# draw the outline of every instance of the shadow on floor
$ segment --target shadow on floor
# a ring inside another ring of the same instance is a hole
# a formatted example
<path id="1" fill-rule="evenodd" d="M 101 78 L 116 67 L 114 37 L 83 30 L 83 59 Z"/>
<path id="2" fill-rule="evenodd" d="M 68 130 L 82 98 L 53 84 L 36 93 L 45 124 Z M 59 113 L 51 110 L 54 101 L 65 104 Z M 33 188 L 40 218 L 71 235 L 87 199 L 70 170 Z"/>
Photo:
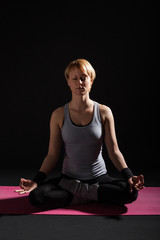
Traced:
<path id="1" fill-rule="evenodd" d="M 44 210 L 37 208 L 33 206 L 29 203 L 28 196 L 22 196 L 20 197 L 5 199 L 0 200 L 0 214 L 5 215 L 13 215 L 11 214 L 18 215 L 34 214 L 63 215 L 112 215 L 117 216 L 123 214 L 127 212 L 127 207 L 123 205 L 113 205 L 102 203 L 95 202 L 91 202 L 86 204 L 71 206 L 59 209 Z"/>

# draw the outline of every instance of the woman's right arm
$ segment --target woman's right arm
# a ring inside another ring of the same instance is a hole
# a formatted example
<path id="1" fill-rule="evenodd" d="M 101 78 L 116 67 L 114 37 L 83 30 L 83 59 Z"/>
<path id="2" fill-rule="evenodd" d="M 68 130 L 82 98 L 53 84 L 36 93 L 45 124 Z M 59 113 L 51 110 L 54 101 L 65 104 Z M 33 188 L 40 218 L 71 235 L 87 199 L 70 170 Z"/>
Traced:
<path id="1" fill-rule="evenodd" d="M 64 115 L 64 111 L 63 107 L 56 109 L 52 114 L 50 122 L 50 136 L 48 153 L 43 162 L 39 171 L 40 175 L 47 175 L 56 165 L 58 161 L 61 149 L 62 144 L 61 129 L 63 123 Z M 16 193 L 23 194 L 28 193 L 35 189 L 38 185 L 38 182 L 33 180 L 21 178 L 20 184 L 21 190 L 15 190 Z"/>
<path id="2" fill-rule="evenodd" d="M 61 128 L 63 123 L 64 113 L 63 108 L 57 108 L 52 114 L 50 122 L 50 137 L 49 144 L 48 153 L 43 162 L 41 166 L 40 171 L 46 174 L 47 175 L 56 165 L 59 159 L 59 157 L 61 150 L 62 145 Z"/>

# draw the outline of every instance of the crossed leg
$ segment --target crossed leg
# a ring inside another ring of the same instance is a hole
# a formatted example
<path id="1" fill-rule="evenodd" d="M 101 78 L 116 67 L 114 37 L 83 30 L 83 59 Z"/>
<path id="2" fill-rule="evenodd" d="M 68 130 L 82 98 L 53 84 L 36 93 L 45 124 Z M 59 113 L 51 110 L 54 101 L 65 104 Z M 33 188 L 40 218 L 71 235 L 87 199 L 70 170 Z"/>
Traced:
<path id="1" fill-rule="evenodd" d="M 58 183 L 53 180 L 48 181 L 34 190 L 30 193 L 29 198 L 31 204 L 44 209 L 52 209 L 83 203 L 87 201 L 96 201 L 117 204 L 123 204 L 130 203 L 136 200 L 139 193 L 135 189 L 131 194 L 129 184 L 124 180 L 111 177 L 109 175 L 105 175 L 93 180 L 88 182 L 81 181 L 73 179 L 66 179 L 66 182 L 63 177 L 64 183 L 59 185 L 60 181 Z M 97 186 L 98 183 L 98 188 Z"/>

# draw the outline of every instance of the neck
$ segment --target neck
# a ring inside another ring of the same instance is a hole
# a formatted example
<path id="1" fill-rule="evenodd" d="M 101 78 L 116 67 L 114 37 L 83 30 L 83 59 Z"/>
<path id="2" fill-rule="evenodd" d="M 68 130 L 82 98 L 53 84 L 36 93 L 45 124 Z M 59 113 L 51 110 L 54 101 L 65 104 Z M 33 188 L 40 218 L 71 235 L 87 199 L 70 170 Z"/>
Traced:
<path id="1" fill-rule="evenodd" d="M 70 105 L 73 109 L 74 108 L 81 110 L 85 108 L 91 106 L 89 105 L 93 104 L 93 102 L 90 98 L 89 95 L 80 96 L 74 95 L 72 95 L 72 99 L 70 103 Z"/>

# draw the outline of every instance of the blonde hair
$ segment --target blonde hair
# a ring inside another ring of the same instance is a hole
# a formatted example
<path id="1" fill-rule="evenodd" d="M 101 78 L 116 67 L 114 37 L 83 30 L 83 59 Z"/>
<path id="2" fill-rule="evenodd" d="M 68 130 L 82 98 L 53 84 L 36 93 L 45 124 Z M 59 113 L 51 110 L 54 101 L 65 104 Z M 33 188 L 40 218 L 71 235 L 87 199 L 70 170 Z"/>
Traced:
<path id="1" fill-rule="evenodd" d="M 96 74 L 94 68 L 92 66 L 87 60 L 83 59 L 78 59 L 76 60 L 75 60 L 69 63 L 65 70 L 64 75 L 65 75 L 65 79 L 68 80 L 70 72 L 70 71 L 76 67 L 80 69 L 83 73 L 87 73 L 91 78 L 93 84 L 94 78 L 95 80 Z"/>

